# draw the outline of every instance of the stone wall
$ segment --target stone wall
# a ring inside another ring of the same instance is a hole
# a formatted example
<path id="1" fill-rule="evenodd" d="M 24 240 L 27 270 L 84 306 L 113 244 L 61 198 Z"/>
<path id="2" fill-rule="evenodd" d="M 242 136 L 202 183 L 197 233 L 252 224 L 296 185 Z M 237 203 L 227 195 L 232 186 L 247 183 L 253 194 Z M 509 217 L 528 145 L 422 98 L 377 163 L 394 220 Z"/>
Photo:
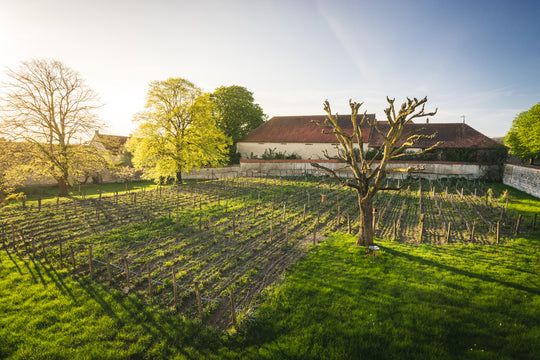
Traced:
<path id="1" fill-rule="evenodd" d="M 230 166 L 222 168 L 205 168 L 193 171 L 187 174 L 183 175 L 183 179 L 206 180 L 218 179 L 225 178 L 230 178 L 239 176 L 240 172 L 240 165 L 233 165 L 235 166 Z"/>
<path id="2" fill-rule="evenodd" d="M 525 166 L 521 166 L 509 164 L 505 164 L 504 168 L 503 179 L 504 184 L 525 192 L 536 197 L 540 198 L 540 169 L 532 167 Z"/>
<path id="3" fill-rule="evenodd" d="M 264 160 L 246 159 L 240 161 L 240 171 L 242 174 L 255 175 L 281 175 L 285 176 L 289 175 L 320 174 L 320 172 L 309 164 L 313 161 L 337 171 L 342 176 L 352 176 L 352 172 L 341 163 L 334 160 Z M 414 167 L 423 168 L 424 170 L 420 172 L 416 172 L 415 175 L 425 178 L 433 179 L 455 177 L 470 179 L 475 179 L 482 178 L 487 170 L 487 166 L 471 163 L 441 162 L 426 162 L 394 161 L 389 164 L 388 168 L 405 168 Z M 400 178 L 405 178 L 408 174 L 401 172 L 391 172 L 389 177 Z"/>

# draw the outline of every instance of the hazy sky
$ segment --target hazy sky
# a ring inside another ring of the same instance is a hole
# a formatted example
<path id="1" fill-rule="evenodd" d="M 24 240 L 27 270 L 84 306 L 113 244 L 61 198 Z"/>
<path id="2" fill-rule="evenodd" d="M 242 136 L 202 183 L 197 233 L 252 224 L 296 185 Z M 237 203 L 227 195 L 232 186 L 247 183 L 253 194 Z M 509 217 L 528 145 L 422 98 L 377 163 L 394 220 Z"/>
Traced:
<path id="1" fill-rule="evenodd" d="M 440 108 L 433 122 L 461 122 L 463 114 L 467 123 L 489 136 L 502 136 L 506 134 L 515 115 L 540 101 L 540 1 L 456 1 L 346 1 L 254 0 L 192 1 L 11 0 L 0 0 L 0 67 L 17 68 L 20 61 L 41 58 L 57 59 L 81 73 L 105 104 L 98 114 L 109 127 L 102 132 L 127 135 L 134 129 L 132 118 L 134 113 L 143 109 L 149 82 L 174 77 L 184 77 L 210 93 L 218 86 L 241 85 L 253 92 L 256 101 L 270 117 L 280 115 L 323 114 L 322 102 L 329 99 L 333 110 L 343 114 L 349 112 L 348 99 L 365 102 L 363 108 L 383 120 L 387 94 L 401 104 L 405 97 L 428 97 L 428 109 Z M 5 79 L 3 70 L 0 79 Z"/>

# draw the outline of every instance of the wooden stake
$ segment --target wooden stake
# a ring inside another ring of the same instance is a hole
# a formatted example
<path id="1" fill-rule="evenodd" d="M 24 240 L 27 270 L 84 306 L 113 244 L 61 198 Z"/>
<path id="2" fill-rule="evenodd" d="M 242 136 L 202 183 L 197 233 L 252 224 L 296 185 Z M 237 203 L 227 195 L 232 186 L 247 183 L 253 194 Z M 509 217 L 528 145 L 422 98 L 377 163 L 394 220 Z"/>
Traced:
<path id="1" fill-rule="evenodd" d="M 515 229 L 515 231 L 514 235 L 517 236 L 518 236 L 522 218 L 522 214 L 519 214 L 518 217 Z"/>
<path id="2" fill-rule="evenodd" d="M 351 234 L 351 227 L 350 218 L 350 214 L 347 214 L 347 224 L 348 234 Z"/>
<path id="3" fill-rule="evenodd" d="M 422 243 L 423 233 L 424 235 L 424 230 L 425 214 L 420 214 L 419 229 L 419 237 L 418 242 L 421 243 Z"/>
<path id="4" fill-rule="evenodd" d="M 178 290 L 174 267 L 172 269 L 173 287 L 173 305 L 175 310 L 177 309 L 178 303 Z"/>
<path id="5" fill-rule="evenodd" d="M 476 221 L 477 220 L 474 220 L 472 226 L 472 228 L 470 236 L 470 242 L 474 242 L 475 231 Z"/>
<path id="6" fill-rule="evenodd" d="M 313 233 L 313 245 L 317 244 L 316 243 L 316 232 L 318 224 L 318 222 L 316 222 L 314 226 Z"/>
<path id="7" fill-rule="evenodd" d="M 63 268 L 63 251 L 62 240 L 60 236 L 58 237 L 59 245 L 60 261 L 60 267 Z"/>
<path id="8" fill-rule="evenodd" d="M 236 319 L 236 311 L 235 298 L 234 293 L 232 285 L 229 289 L 230 289 L 230 298 L 231 316 L 231 322 L 233 327 L 236 328 L 237 324 Z"/>
<path id="9" fill-rule="evenodd" d="M 130 279 L 128 263 L 126 256 L 123 256 L 123 259 L 125 272 L 127 287 L 129 287 L 130 283 Z"/>
<path id="10" fill-rule="evenodd" d="M 535 213 L 533 217 L 533 220 L 531 226 L 531 232 L 534 231 L 535 231 L 536 222 L 537 218 L 537 213 Z"/>
<path id="11" fill-rule="evenodd" d="M 200 298 L 199 282 L 197 281 L 194 282 L 196 296 L 198 308 L 199 316 L 200 320 L 204 319 L 203 318 L 203 311 L 201 297 Z"/>
<path id="12" fill-rule="evenodd" d="M 152 298 L 152 288 L 151 271 L 150 265 L 148 262 L 146 265 L 147 269 L 148 279 L 148 294 L 151 301 Z"/>
<path id="13" fill-rule="evenodd" d="M 70 254 L 73 271 L 74 270 L 76 269 L 76 264 L 74 254 L 73 248 L 71 244 L 69 246 L 70 250 Z"/>
<path id="14" fill-rule="evenodd" d="M 451 228 L 451 222 L 448 223 L 448 227 L 447 229 L 445 242 L 448 244 L 449 243 Z"/>
<path id="15" fill-rule="evenodd" d="M 501 220 L 497 221 L 496 234 L 496 242 L 497 246 L 499 244 L 500 236 L 500 225 L 501 221 L 499 221 Z"/>

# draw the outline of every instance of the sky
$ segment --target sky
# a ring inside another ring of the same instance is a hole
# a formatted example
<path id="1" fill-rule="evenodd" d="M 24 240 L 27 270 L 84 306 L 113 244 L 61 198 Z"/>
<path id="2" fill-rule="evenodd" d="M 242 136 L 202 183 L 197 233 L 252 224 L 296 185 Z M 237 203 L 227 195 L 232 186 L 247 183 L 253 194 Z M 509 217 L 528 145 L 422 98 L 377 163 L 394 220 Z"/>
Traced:
<path id="1" fill-rule="evenodd" d="M 430 122 L 465 122 L 486 135 L 493 137 L 505 136 L 515 116 L 540 101 L 540 1 L 456 0 L 411 1 L 269 0 L 152 0 L 91 0 L 0 0 L 0 82 L 6 80 L 5 69 L 18 69 L 20 62 L 38 58 L 57 59 L 80 73 L 90 87 L 98 93 L 103 104 L 97 113 L 107 126 L 101 133 L 128 135 L 134 130 L 133 115 L 143 109 L 150 82 L 182 77 L 211 93 L 219 86 L 241 85 L 253 92 L 255 100 L 268 116 L 324 114 L 323 103 L 328 98 L 334 113 L 350 114 L 349 99 L 363 103 L 361 110 L 376 114 L 378 120 L 385 120 L 386 96 L 401 104 L 407 97 L 428 98 L 426 110 L 439 109 Z"/>

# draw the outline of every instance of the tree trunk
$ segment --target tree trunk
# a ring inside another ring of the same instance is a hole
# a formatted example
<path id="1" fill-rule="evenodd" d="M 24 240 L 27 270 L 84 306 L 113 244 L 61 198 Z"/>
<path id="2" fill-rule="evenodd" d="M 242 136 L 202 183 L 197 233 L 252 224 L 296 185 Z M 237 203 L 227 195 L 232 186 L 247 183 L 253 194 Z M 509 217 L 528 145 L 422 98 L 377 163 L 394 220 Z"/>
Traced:
<path id="1" fill-rule="evenodd" d="M 372 198 L 363 199 L 359 193 L 358 196 L 358 200 L 360 211 L 360 223 L 359 228 L 358 239 L 356 244 L 359 246 L 366 246 L 373 245 L 373 238 L 374 234 L 373 227 L 373 205 Z"/>
<path id="2" fill-rule="evenodd" d="M 59 194 L 60 197 L 67 197 L 68 195 L 68 190 L 67 183 L 66 179 L 62 178 L 60 178 L 56 181 L 58 182 Z"/>
<path id="3" fill-rule="evenodd" d="M 176 180 L 177 184 L 182 184 L 183 180 L 182 182 L 182 174 L 181 170 L 180 170 L 176 172 Z"/>

